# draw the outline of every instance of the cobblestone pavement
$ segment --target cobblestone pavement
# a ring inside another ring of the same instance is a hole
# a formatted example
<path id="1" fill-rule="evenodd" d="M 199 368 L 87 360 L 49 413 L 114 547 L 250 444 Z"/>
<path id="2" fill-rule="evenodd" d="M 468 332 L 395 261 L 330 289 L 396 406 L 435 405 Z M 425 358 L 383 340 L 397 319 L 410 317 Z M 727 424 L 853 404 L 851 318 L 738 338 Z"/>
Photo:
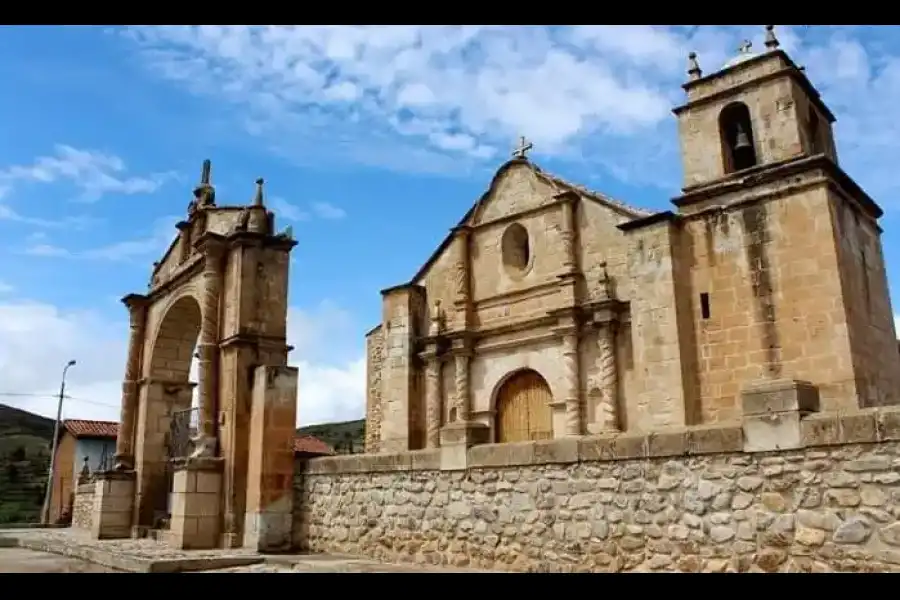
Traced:
<path id="1" fill-rule="evenodd" d="M 19 548 L 0 548 L 0 573 L 110 573 L 114 570 L 85 561 L 54 554 L 40 552 Z"/>

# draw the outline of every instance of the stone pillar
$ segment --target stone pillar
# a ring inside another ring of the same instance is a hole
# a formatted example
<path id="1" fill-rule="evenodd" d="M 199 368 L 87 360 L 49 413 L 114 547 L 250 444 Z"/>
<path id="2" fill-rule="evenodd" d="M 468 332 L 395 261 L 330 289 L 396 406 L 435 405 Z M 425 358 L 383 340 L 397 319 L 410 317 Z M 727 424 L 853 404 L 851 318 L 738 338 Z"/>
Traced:
<path id="1" fill-rule="evenodd" d="M 455 380 L 454 398 L 450 421 L 441 429 L 440 436 L 441 458 L 441 470 L 465 469 L 467 465 L 467 451 L 470 446 L 489 442 L 490 428 L 485 424 L 471 420 L 470 371 L 470 364 L 472 352 L 466 337 L 454 340 L 453 357 L 455 368 Z"/>
<path id="2" fill-rule="evenodd" d="M 223 264 L 222 259 L 224 247 L 220 240 L 207 235 L 201 241 L 201 248 L 204 254 L 202 302 L 202 323 L 199 337 L 198 352 L 199 356 L 198 369 L 200 392 L 199 397 L 201 444 L 205 444 L 205 449 L 200 453 L 206 456 L 212 456 L 216 454 L 218 373 L 219 335 L 219 310 Z"/>
<path id="3" fill-rule="evenodd" d="M 601 325 L 597 332 L 598 355 L 597 362 L 598 375 L 597 381 L 601 396 L 599 402 L 594 411 L 594 421 L 587 427 L 590 433 L 612 432 L 620 430 L 619 401 L 618 395 L 619 389 L 616 350 L 616 321 L 610 321 Z"/>
<path id="4" fill-rule="evenodd" d="M 471 230 L 467 227 L 459 227 L 455 231 L 456 258 L 454 268 L 454 305 L 456 309 L 457 317 L 456 329 L 464 330 L 468 327 L 471 301 L 470 294 L 470 283 L 471 279 L 470 266 L 470 242 Z"/>
<path id="5" fill-rule="evenodd" d="M 188 221 L 182 221 L 176 224 L 176 227 L 179 231 L 179 261 L 183 263 L 190 257 L 191 249 L 191 223 Z"/>
<path id="6" fill-rule="evenodd" d="M 569 193 L 562 200 L 562 217 L 561 238 L 563 253 L 563 271 L 567 274 L 576 272 L 577 268 L 577 262 L 575 238 L 577 226 L 576 217 L 576 203 L 578 198 L 577 194 Z"/>
<path id="7" fill-rule="evenodd" d="M 293 520 L 294 444 L 296 423 L 298 371 L 295 367 L 279 366 L 261 366 L 255 369 L 250 424 L 243 545 L 262 552 L 285 551 L 291 549 Z"/>
<path id="8" fill-rule="evenodd" d="M 91 523 L 91 536 L 95 539 L 117 539 L 130 537 L 135 494 L 135 471 L 105 471 L 96 474 Z"/>
<path id="9" fill-rule="evenodd" d="M 138 403 L 139 385 L 138 381 L 141 376 L 141 366 L 144 343 L 147 308 L 147 297 L 136 294 L 131 294 L 123 298 L 123 303 L 128 307 L 130 316 L 130 331 L 121 405 L 119 433 L 116 442 L 116 452 L 115 457 L 117 470 L 129 470 L 134 468 L 134 440 Z"/>
<path id="10" fill-rule="evenodd" d="M 426 448 L 436 448 L 440 446 L 440 429 L 442 424 L 443 392 L 441 365 L 440 358 L 437 354 L 437 344 L 429 344 L 425 351 L 419 355 L 426 362 L 425 409 L 426 431 Z"/>
<path id="11" fill-rule="evenodd" d="M 741 392 L 743 419 L 742 426 L 745 452 L 762 452 L 800 448 L 802 444 L 801 423 L 802 418 L 811 413 L 819 410 L 819 392 L 817 387 L 810 382 L 784 379 L 758 381 L 747 385 Z"/>
<path id="12" fill-rule="evenodd" d="M 177 469 L 174 474 L 172 489 L 172 500 L 170 530 L 166 542 L 179 549 L 209 549 L 219 547 L 220 500 L 222 484 L 222 460 L 215 458 L 192 459 Z"/>
<path id="13" fill-rule="evenodd" d="M 572 331 L 563 335 L 563 357 L 565 405 L 565 436 L 576 436 L 581 435 L 581 413 L 579 387 L 579 371 L 578 338 L 576 331 Z"/>
<path id="14" fill-rule="evenodd" d="M 454 355 L 455 371 L 455 399 L 454 404 L 456 421 L 466 422 L 470 419 L 471 410 L 470 387 L 470 372 L 469 370 L 471 355 L 468 349 L 461 349 Z"/>

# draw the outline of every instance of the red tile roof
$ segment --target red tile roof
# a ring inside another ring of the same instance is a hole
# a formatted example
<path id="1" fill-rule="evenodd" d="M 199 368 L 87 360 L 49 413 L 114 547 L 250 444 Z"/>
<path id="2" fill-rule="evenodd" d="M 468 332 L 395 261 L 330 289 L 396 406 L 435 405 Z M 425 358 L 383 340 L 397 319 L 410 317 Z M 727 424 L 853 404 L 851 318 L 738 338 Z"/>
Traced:
<path id="1" fill-rule="evenodd" d="M 118 431 L 118 422 L 87 420 L 68 419 L 63 422 L 64 429 L 75 437 L 116 438 Z"/>
<path id="2" fill-rule="evenodd" d="M 88 420 L 68 419 L 63 422 L 63 428 L 75 437 L 112 438 L 117 437 L 118 429 L 118 422 Z M 314 454 L 333 455 L 334 451 L 328 444 L 313 436 L 297 436 L 294 441 L 294 451 Z"/>
<path id="3" fill-rule="evenodd" d="M 294 452 L 302 452 L 316 454 L 333 455 L 334 451 L 327 443 L 313 436 L 305 436 L 299 436 L 294 439 Z"/>

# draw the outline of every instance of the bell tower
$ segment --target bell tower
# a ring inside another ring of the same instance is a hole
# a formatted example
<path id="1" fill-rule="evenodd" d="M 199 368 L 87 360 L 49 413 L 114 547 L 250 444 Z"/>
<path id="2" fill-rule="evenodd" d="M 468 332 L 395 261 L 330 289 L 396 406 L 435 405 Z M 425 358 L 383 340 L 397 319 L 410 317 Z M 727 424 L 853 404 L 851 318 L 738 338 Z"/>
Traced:
<path id="1" fill-rule="evenodd" d="M 805 75 L 803 68 L 799 67 L 781 50 L 772 25 L 766 28 L 765 53 L 754 53 L 750 41 L 744 41 L 736 55 L 717 72 L 704 76 L 695 53 L 689 56 L 689 81 L 683 85 L 689 102 L 674 111 L 678 119 L 684 172 L 683 188 L 687 190 L 753 167 L 777 164 L 803 156 L 824 155 L 838 164 L 831 125 L 836 120 Z"/>
<path id="2" fill-rule="evenodd" d="M 839 166 L 832 126 L 835 118 L 805 74 L 779 46 L 773 26 L 766 26 L 763 52 L 754 54 L 750 41 L 741 45 L 736 56 L 715 72 L 704 76 L 696 53 L 689 54 L 685 104 L 674 109 L 678 122 L 684 177 L 681 197 L 673 199 L 681 226 L 686 272 L 680 278 L 692 287 L 700 420 L 712 421 L 736 417 L 743 391 L 765 381 L 792 386 L 794 381 L 817 387 L 822 411 L 900 403 L 900 361 L 878 223 L 883 211 Z"/>

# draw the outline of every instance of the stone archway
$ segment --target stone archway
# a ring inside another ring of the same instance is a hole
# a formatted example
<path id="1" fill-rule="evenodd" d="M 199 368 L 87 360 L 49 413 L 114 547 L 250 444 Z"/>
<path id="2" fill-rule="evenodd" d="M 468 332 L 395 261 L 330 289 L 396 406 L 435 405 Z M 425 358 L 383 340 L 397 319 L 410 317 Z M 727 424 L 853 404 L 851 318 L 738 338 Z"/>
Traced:
<path id="1" fill-rule="evenodd" d="M 193 384 L 188 380 L 193 355 L 198 356 L 198 420 L 188 455 L 176 457 L 170 542 L 182 547 L 203 547 L 252 545 L 273 550 L 290 544 L 290 521 L 282 513 L 292 492 L 294 423 L 296 415 L 296 370 L 287 366 L 286 324 L 289 253 L 296 243 L 289 233 L 275 233 L 274 214 L 265 208 L 261 178 L 251 205 L 218 206 L 210 179 L 211 164 L 207 160 L 185 220 L 177 224 L 178 234 L 160 261 L 153 264 L 148 293 L 127 295 L 123 300 L 131 314 L 131 332 L 125 372 L 115 470 L 103 476 L 123 483 L 96 488 L 110 498 L 97 501 L 94 528 L 98 538 L 145 534 L 155 526 L 155 516 L 169 491 L 165 472 L 172 462 L 166 451 L 172 414 L 190 408 Z"/>
<path id="2" fill-rule="evenodd" d="M 194 384 L 189 380 L 190 367 L 200 333 L 202 321 L 201 307 L 194 295 L 188 292 L 173 297 L 165 306 L 156 330 L 148 341 L 150 350 L 147 365 L 148 382 L 143 400 L 139 405 L 138 426 L 143 443 L 138 446 L 136 457 L 140 475 L 136 482 L 137 488 L 138 522 L 157 527 L 163 517 L 168 521 L 172 508 L 170 499 L 173 483 L 173 458 L 186 458 L 189 454 L 173 452 L 180 440 L 173 439 L 174 426 L 183 415 L 191 416 L 191 403 Z"/>
<path id="3" fill-rule="evenodd" d="M 551 410 L 552 394 L 548 383 L 538 372 L 531 369 L 521 369 L 509 375 L 498 387 L 495 397 L 496 414 L 495 439 L 499 443 L 541 440 L 553 438 L 552 414 Z"/>

